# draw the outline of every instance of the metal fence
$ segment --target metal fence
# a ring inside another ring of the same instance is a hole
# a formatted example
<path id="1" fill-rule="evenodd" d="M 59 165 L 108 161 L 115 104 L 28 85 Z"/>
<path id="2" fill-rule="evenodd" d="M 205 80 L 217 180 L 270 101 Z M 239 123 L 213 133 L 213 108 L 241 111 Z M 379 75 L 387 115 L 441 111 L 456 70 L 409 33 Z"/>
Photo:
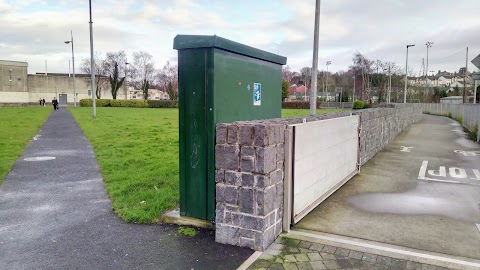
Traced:
<path id="1" fill-rule="evenodd" d="M 480 104 L 456 104 L 434 103 L 423 103 L 423 112 L 431 114 L 447 116 L 455 119 L 461 122 L 462 125 L 467 129 L 472 132 L 477 132 L 480 118 Z"/>

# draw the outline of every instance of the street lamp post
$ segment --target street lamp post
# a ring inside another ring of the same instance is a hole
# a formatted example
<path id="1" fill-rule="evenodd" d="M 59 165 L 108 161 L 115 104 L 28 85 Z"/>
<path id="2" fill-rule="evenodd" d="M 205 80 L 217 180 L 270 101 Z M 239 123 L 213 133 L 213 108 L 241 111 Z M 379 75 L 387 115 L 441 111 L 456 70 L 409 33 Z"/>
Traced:
<path id="1" fill-rule="evenodd" d="M 326 92 L 327 106 L 329 107 L 328 91 L 328 67 L 331 63 L 331 61 L 327 61 L 326 64 L 327 72 L 326 77 L 326 81 L 325 86 Z"/>
<path id="2" fill-rule="evenodd" d="M 407 45 L 406 48 L 407 46 L 406 61 L 405 75 L 405 79 L 404 96 L 404 103 L 406 103 L 407 90 L 408 76 L 407 78 L 408 70 L 408 51 L 409 47 L 411 47 L 415 46 L 414 44 L 412 45 Z"/>
<path id="3" fill-rule="evenodd" d="M 72 66 L 73 78 L 73 82 L 74 100 L 74 107 L 76 107 L 76 103 L 77 97 L 76 92 L 75 77 L 75 73 L 74 56 L 74 46 L 73 35 L 73 31 L 71 31 L 71 40 L 69 41 L 65 41 L 66 44 L 70 44 L 71 42 L 72 54 Z"/>
<path id="4" fill-rule="evenodd" d="M 91 86 L 92 100 L 93 118 L 96 118 L 96 101 L 95 99 L 96 97 L 94 89 L 95 89 L 95 83 L 94 62 L 94 58 L 93 37 L 93 26 L 92 17 L 91 4 L 91 0 L 89 0 L 89 11 L 90 19 L 89 23 L 90 37 L 90 42 L 91 70 Z"/>
<path id="5" fill-rule="evenodd" d="M 318 59 L 319 36 L 320 18 L 320 10 L 321 0 L 316 0 L 315 13 L 314 35 L 313 54 L 311 74 L 310 95 L 310 115 L 316 115 L 317 99 L 317 81 Z"/>
<path id="6" fill-rule="evenodd" d="M 425 96 L 429 95 L 428 94 L 428 89 L 429 91 L 427 80 L 428 76 L 428 72 L 429 56 L 429 48 L 435 43 L 433 42 L 428 42 L 425 44 L 427 48 L 427 55 L 426 66 L 426 70 L 425 87 Z"/>

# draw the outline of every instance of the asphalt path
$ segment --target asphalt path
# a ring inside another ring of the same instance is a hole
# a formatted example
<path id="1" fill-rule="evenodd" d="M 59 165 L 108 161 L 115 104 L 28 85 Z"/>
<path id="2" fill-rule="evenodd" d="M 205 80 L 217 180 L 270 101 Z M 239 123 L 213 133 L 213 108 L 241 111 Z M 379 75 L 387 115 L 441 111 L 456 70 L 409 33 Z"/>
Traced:
<path id="1" fill-rule="evenodd" d="M 426 115 L 422 121 L 413 125 L 402 133 L 372 159 L 363 166 L 360 173 L 353 178 L 297 224 L 294 228 L 322 232 L 368 240 L 466 258 L 480 259 L 480 145 L 467 139 L 462 127 L 455 121 L 445 117 Z"/>
<path id="2" fill-rule="evenodd" d="M 110 201 L 104 187 L 100 170 L 91 146 L 69 111 L 64 107 L 52 113 L 39 132 L 28 145 L 23 155 L 16 162 L 0 188 L 0 269 L 235 269 L 254 252 L 248 249 L 214 243 L 214 232 L 201 230 L 198 236 L 192 237 L 178 235 L 176 226 L 163 224 L 141 225 L 125 223 L 116 216 L 112 210 Z"/>

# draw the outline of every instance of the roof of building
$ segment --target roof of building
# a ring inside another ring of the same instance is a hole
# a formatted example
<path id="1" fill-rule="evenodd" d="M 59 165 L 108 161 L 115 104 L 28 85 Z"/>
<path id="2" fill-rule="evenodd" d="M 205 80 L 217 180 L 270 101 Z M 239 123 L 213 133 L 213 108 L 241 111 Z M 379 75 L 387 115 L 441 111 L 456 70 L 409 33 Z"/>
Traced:
<path id="1" fill-rule="evenodd" d="M 16 61 L 4 60 L 0 60 L 0 65 L 7 66 L 11 66 L 24 67 L 28 67 L 28 63 L 26 62 Z"/>

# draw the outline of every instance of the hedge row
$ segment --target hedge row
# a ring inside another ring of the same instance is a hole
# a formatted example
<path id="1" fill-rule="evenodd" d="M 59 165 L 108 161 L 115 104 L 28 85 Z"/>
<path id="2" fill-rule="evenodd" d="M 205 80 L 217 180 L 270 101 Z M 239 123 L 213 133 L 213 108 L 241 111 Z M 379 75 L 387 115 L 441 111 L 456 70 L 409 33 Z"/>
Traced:
<path id="1" fill-rule="evenodd" d="M 96 99 L 96 107 L 124 107 L 147 108 L 178 108 L 178 101 L 166 100 L 124 100 L 102 99 Z M 80 106 L 85 107 L 92 107 L 92 99 L 80 99 Z"/>
<path id="2" fill-rule="evenodd" d="M 291 102 L 282 102 L 282 108 L 285 109 L 308 109 L 310 108 L 310 104 L 309 102 L 301 101 L 293 101 Z"/>

